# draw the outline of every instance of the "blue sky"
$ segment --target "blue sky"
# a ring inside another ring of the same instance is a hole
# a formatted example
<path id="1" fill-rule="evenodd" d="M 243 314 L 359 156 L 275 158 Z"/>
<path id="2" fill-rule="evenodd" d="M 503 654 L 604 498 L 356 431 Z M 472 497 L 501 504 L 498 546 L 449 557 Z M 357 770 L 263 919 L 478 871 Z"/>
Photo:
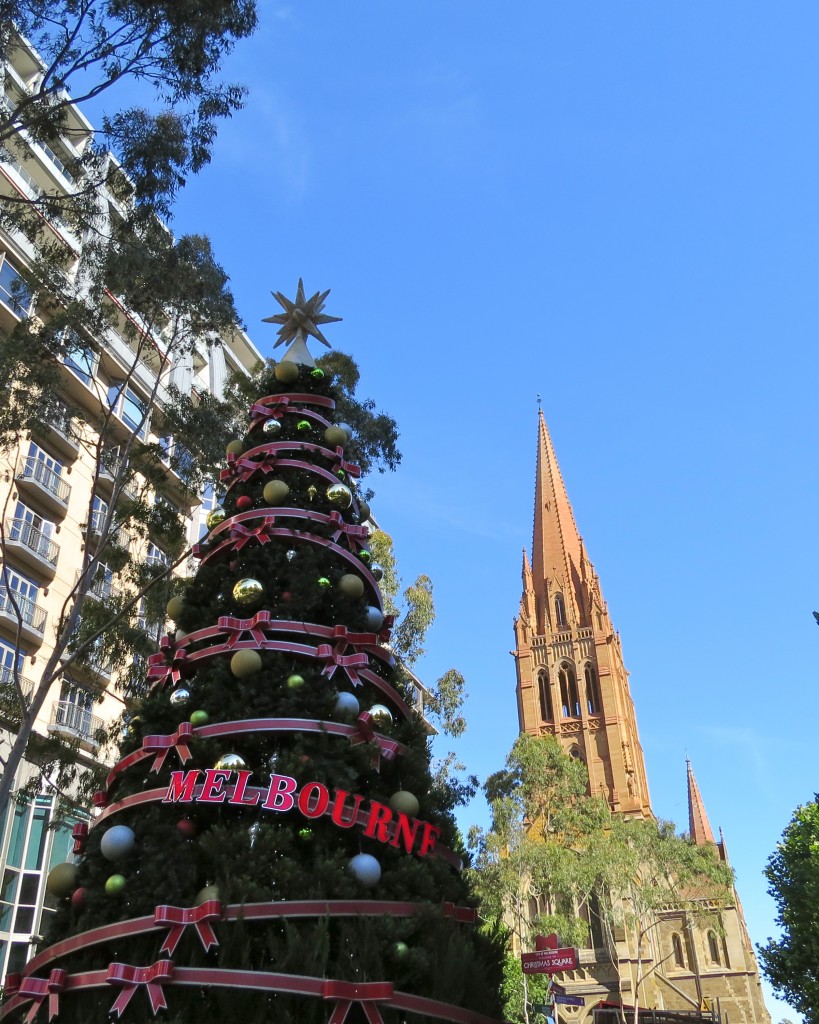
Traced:
<path id="1" fill-rule="evenodd" d="M 453 664 L 467 676 L 469 731 L 457 748 L 470 769 L 483 777 L 500 766 L 516 734 L 512 622 L 520 597 L 521 548 L 531 543 L 537 405 L 540 394 L 578 522 L 623 640 L 656 813 L 686 825 L 685 757 L 691 758 L 713 827 L 723 827 L 753 940 L 762 941 L 775 930 L 762 870 L 795 806 L 811 798 L 817 787 L 816 748 L 819 579 L 815 540 L 819 186 L 819 6 L 812 2 L 601 0 L 491 4 L 482 0 L 440 0 L 264 3 L 260 30 L 231 60 L 230 73 L 251 88 L 247 109 L 223 129 L 212 165 L 185 190 L 173 227 L 211 234 L 253 339 L 269 355 L 275 329 L 259 322 L 277 309 L 269 290 L 332 289 L 326 312 L 345 317 L 327 336 L 361 363 L 363 390 L 400 421 L 404 461 L 399 473 L 376 482 L 375 513 L 393 536 L 405 579 L 427 571 L 435 582 L 438 617 L 421 674 L 432 679 Z M 769 1000 L 774 1021 L 794 1011 Z M 484 817 L 476 804 L 463 823 Z"/>

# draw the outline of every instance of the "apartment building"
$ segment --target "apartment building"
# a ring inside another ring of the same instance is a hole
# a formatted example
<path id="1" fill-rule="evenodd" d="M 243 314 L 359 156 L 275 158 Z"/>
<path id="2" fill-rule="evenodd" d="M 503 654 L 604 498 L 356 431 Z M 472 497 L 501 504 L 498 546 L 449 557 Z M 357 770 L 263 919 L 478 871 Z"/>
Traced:
<path id="1" fill-rule="evenodd" d="M 7 754 L 14 736 L 4 715 L 4 700 L 13 700 L 13 676 L 18 672 L 24 690 L 32 693 L 55 646 L 58 620 L 70 603 L 86 555 L 99 541 L 113 499 L 129 495 L 118 485 L 121 453 L 130 437 L 161 444 L 169 454 L 165 495 L 184 516 L 188 541 L 193 544 L 204 532 L 204 519 L 215 500 L 212 488 L 193 496 L 170 467 L 174 441 L 163 433 L 161 413 L 170 383 L 186 393 L 221 393 L 229 373 L 252 367 L 262 356 L 238 327 L 214 346 L 194 343 L 177 356 L 161 336 L 139 331 L 129 310 L 121 307 L 113 327 L 92 338 L 77 338 L 60 369 L 62 405 L 42 431 L 26 437 L 16 449 L 0 453 L 0 504 L 3 520 L 3 574 L 0 578 L 0 756 Z M 71 822 L 54 827 L 55 795 L 47 784 L 32 798 L 11 803 L 0 825 L 0 977 L 20 968 L 32 953 L 49 911 L 44 881 L 51 867 L 72 857 Z M 100 658 L 72 665 L 52 687 L 36 721 L 36 733 L 69 737 L 78 744 L 81 758 L 101 757 L 99 727 L 122 715 L 124 706 L 115 671 Z M 92 136 L 92 128 L 79 109 L 70 107 L 62 138 L 47 145 L 20 133 L 13 143 L 0 149 L 0 204 L 12 197 L 49 193 L 70 195 L 77 185 L 68 169 Z M 22 231 L 0 230 L 0 343 L 22 318 L 46 315 L 41 297 L 30 294 L 21 275 L 35 255 Z M 44 68 L 36 53 L 21 40 L 4 68 L 5 103 L 13 102 L 35 86 Z M 64 271 L 70 275 L 82 252 L 82 241 L 64 221 L 52 218 L 45 227 L 64 250 Z M 108 601 L 125 583 L 100 560 L 85 600 Z M 102 410 L 110 410 L 104 460 L 94 458 L 94 427 Z M 169 556 L 156 541 L 143 539 L 142 559 L 165 564 Z M 163 624 L 149 622 L 141 606 L 135 609 L 135 622 L 158 638 Z M 99 200 L 105 215 L 117 216 L 118 199 L 103 193 Z M 36 769 L 25 761 L 15 781 L 16 791 Z M 116 543 L 127 546 L 134 539 L 119 536 Z"/>

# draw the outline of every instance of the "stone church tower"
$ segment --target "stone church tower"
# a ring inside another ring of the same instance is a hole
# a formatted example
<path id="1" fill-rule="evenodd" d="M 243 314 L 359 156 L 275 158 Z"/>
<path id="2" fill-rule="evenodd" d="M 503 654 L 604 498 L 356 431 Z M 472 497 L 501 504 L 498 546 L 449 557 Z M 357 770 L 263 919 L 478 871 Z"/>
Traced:
<path id="1" fill-rule="evenodd" d="M 614 630 L 594 567 L 587 557 L 574 517 L 542 411 L 539 415 L 532 560 L 523 552 L 523 592 L 519 614 L 515 622 L 518 714 L 521 731 L 534 735 L 554 734 L 567 752 L 587 763 L 591 791 L 605 796 L 614 813 L 632 816 L 652 816 L 648 784 L 632 698 L 618 634 Z M 737 893 L 730 905 L 715 907 L 720 923 L 699 927 L 687 913 L 670 908 L 659 917 L 651 938 L 650 963 L 644 965 L 640 1002 L 645 1008 L 693 1012 L 712 1010 L 730 1024 L 771 1024 L 764 1004 L 756 961 Z M 626 1006 L 632 1000 L 636 966 L 632 935 L 622 928 L 615 936 L 615 949 L 582 949 L 578 970 L 562 975 L 567 993 L 584 997 L 584 1007 L 558 1006 L 560 1024 L 590 1021 L 593 1007 L 618 998 L 618 986 Z M 687 766 L 689 834 L 697 844 L 713 846 L 715 855 L 727 862 L 725 843 L 715 841 L 690 762 Z"/>

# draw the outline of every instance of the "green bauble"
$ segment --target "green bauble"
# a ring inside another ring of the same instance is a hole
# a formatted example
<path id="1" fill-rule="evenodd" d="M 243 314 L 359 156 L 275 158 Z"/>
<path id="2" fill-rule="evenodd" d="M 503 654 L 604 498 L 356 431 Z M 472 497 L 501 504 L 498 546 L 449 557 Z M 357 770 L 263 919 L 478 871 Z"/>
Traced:
<path id="1" fill-rule="evenodd" d="M 235 677 L 240 679 L 248 677 L 255 674 L 261 670 L 262 666 L 262 659 L 258 651 L 250 649 L 237 651 L 232 657 L 230 663 L 230 668 L 232 673 Z"/>
<path id="2" fill-rule="evenodd" d="M 206 521 L 207 529 L 213 529 L 224 521 L 226 517 L 226 513 L 224 509 L 220 507 L 216 507 L 207 514 Z"/>
<path id="3" fill-rule="evenodd" d="M 49 893 L 59 899 L 67 898 L 76 887 L 77 881 L 78 869 L 76 865 L 68 863 L 62 863 L 57 865 L 49 872 L 46 883 L 46 888 Z"/>
<path id="4" fill-rule="evenodd" d="M 298 830 L 298 838 L 303 842 L 312 842 L 314 835 L 313 830 L 306 825 Z"/>
<path id="5" fill-rule="evenodd" d="M 201 709 L 193 712 L 190 716 L 189 721 L 195 727 L 207 725 L 209 721 L 209 716 L 207 712 Z"/>
<path id="6" fill-rule="evenodd" d="M 127 881 L 126 877 L 120 874 L 114 874 L 109 876 L 105 883 L 105 894 L 111 896 L 117 896 L 124 892 L 127 885 Z"/>
<path id="7" fill-rule="evenodd" d="M 289 494 L 290 490 L 288 485 L 282 480 L 275 479 L 267 482 L 263 489 L 263 496 L 265 501 L 272 505 L 278 505 L 285 501 Z"/>
<path id="8" fill-rule="evenodd" d="M 334 505 L 340 508 L 345 509 L 349 508 L 352 503 L 352 493 L 349 487 L 340 482 L 329 486 L 325 494 L 329 501 Z"/>
<path id="9" fill-rule="evenodd" d="M 291 674 L 287 680 L 287 686 L 291 689 L 297 689 L 304 685 L 305 681 L 301 675 L 297 674 Z"/>
<path id="10" fill-rule="evenodd" d="M 320 577 L 317 581 L 317 585 L 322 589 L 326 589 L 331 586 L 331 582 L 329 578 L 325 577 Z"/>
<path id="11" fill-rule="evenodd" d="M 393 954 L 396 959 L 403 960 L 407 957 L 410 951 L 408 945 L 402 941 L 397 941 L 393 946 Z"/>
<path id="12" fill-rule="evenodd" d="M 244 442 L 239 439 L 234 439 L 229 442 L 226 449 L 228 455 L 232 454 L 237 456 L 242 454 L 244 451 Z"/>
<path id="13" fill-rule="evenodd" d="M 311 421 L 304 419 L 297 422 L 297 431 L 301 433 L 305 433 L 310 431 L 312 427 Z"/>
<path id="14" fill-rule="evenodd" d="M 369 564 L 372 560 L 372 554 L 367 548 L 363 548 L 358 552 L 358 556 L 365 564 Z"/>
<path id="15" fill-rule="evenodd" d="M 198 892 L 193 901 L 195 906 L 199 906 L 204 903 L 215 900 L 220 900 L 220 891 L 216 885 L 207 885 Z"/>
<path id="16" fill-rule="evenodd" d="M 184 610 L 184 601 L 182 597 L 177 595 L 170 599 L 166 607 L 167 616 L 175 622 L 180 618 Z"/>
<path id="17" fill-rule="evenodd" d="M 403 813 L 409 817 L 417 817 L 420 807 L 417 797 L 409 791 L 400 790 L 391 795 L 389 801 L 389 805 L 394 811 Z"/>
<path id="18" fill-rule="evenodd" d="M 364 582 L 360 577 L 354 574 L 345 574 L 339 580 L 337 586 L 340 592 L 346 597 L 353 599 L 357 599 L 362 597 L 364 593 Z"/>
<path id="19" fill-rule="evenodd" d="M 310 373 L 311 378 L 315 380 L 320 380 L 324 378 L 325 374 L 324 370 L 319 367 L 314 367 Z"/>
<path id="20" fill-rule="evenodd" d="M 238 581 L 233 587 L 232 594 L 234 601 L 239 605 L 243 607 L 249 607 L 258 604 L 263 598 L 265 591 L 263 584 L 258 580 L 250 578 L 245 578 Z"/>
<path id="21" fill-rule="evenodd" d="M 279 382 L 288 384 L 294 382 L 298 379 L 300 370 L 297 363 L 288 360 L 284 360 L 276 365 L 274 372 L 276 378 Z"/>
<path id="22" fill-rule="evenodd" d="M 345 431 L 337 426 L 333 425 L 325 430 L 324 435 L 325 441 L 332 447 L 342 447 L 346 444 L 348 439 Z"/>

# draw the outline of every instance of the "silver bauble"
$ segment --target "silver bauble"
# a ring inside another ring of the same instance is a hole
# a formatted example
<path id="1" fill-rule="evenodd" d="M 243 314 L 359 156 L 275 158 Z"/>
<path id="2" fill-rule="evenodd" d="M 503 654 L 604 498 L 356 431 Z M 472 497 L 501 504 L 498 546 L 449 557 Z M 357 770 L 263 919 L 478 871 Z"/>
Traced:
<path id="1" fill-rule="evenodd" d="M 171 706 L 181 706 L 188 702 L 190 698 L 190 693 L 187 689 L 180 687 L 172 692 L 169 699 Z"/>
<path id="2" fill-rule="evenodd" d="M 269 418 L 263 425 L 262 430 L 263 434 L 269 437 L 276 436 L 281 431 L 282 427 L 281 421 L 274 418 Z"/>
<path id="3" fill-rule="evenodd" d="M 379 704 L 375 704 L 369 710 L 373 723 L 376 727 L 381 729 L 388 728 L 393 724 L 393 717 L 391 711 L 385 705 Z"/>

